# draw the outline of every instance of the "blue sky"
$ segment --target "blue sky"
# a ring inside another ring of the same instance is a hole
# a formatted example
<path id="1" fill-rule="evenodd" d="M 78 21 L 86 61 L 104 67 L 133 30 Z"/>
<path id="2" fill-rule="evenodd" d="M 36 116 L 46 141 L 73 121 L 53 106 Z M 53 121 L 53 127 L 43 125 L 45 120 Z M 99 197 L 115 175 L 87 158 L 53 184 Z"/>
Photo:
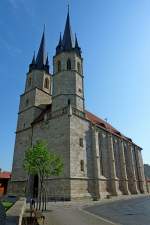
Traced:
<path id="1" fill-rule="evenodd" d="M 150 0 L 93 0 L 70 0 L 70 6 L 71 22 L 73 31 L 77 33 L 79 43 L 82 48 L 84 61 L 86 108 L 90 111 L 103 118 L 107 118 L 109 123 L 134 140 L 134 142 L 143 147 L 143 157 L 145 163 L 150 163 L 150 147 L 149 143 L 150 133 L 150 12 Z M 46 25 L 46 33 L 47 49 L 50 58 L 52 72 L 52 60 L 59 37 L 59 33 L 63 32 L 66 18 L 67 8 L 67 0 L 46 0 L 42 1 L 38 0 L 0 0 L 0 51 L 0 98 L 1 102 L 0 113 L 0 167 L 5 170 L 11 170 L 15 137 L 15 131 L 16 127 L 19 102 L 19 95 L 23 93 L 26 75 L 34 51 L 38 49 L 44 24 Z"/>

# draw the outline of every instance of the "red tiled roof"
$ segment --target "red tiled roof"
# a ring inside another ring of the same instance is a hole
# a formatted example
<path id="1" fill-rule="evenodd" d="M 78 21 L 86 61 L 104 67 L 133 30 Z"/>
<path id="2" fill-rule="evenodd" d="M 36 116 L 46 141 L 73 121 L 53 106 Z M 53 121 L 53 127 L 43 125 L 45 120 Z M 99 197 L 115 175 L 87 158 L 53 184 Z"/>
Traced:
<path id="1" fill-rule="evenodd" d="M 108 123 L 104 120 L 102 120 L 102 119 L 87 111 L 86 110 L 86 115 L 87 119 L 91 121 L 93 123 L 103 128 L 113 134 L 129 141 L 132 142 L 132 141 L 131 139 L 126 137 L 118 131 L 118 130 L 113 127 Z"/>
<path id="2" fill-rule="evenodd" d="M 9 172 L 4 172 L 6 171 L 0 173 L 0 179 L 10 179 L 11 175 L 11 173 Z"/>
<path id="3" fill-rule="evenodd" d="M 86 115 L 86 118 L 93 123 L 101 127 L 107 131 L 130 142 L 132 142 L 132 139 L 129 138 L 125 136 L 120 132 L 104 120 L 87 111 L 85 111 Z M 51 104 L 47 105 L 46 105 L 45 109 L 41 112 L 41 114 L 32 122 L 35 123 L 42 121 L 44 119 L 44 115 L 46 112 L 50 112 L 51 110 Z"/>

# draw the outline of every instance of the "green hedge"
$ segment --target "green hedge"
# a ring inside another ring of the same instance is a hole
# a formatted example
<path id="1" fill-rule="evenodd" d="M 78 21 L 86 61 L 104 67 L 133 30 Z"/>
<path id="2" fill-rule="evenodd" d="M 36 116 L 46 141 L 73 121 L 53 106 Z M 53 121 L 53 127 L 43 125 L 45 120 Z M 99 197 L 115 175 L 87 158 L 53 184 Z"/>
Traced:
<path id="1" fill-rule="evenodd" d="M 6 212 L 13 204 L 14 203 L 7 201 L 2 201 L 3 206 L 4 206 Z"/>

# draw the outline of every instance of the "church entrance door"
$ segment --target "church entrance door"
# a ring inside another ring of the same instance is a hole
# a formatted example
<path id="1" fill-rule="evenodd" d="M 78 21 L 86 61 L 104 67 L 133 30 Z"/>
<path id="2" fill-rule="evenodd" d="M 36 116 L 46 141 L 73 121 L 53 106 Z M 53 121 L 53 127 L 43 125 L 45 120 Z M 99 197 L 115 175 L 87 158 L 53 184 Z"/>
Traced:
<path id="1" fill-rule="evenodd" d="M 37 198 L 38 196 L 38 190 L 39 180 L 38 175 L 35 175 L 33 179 L 33 198 Z"/>

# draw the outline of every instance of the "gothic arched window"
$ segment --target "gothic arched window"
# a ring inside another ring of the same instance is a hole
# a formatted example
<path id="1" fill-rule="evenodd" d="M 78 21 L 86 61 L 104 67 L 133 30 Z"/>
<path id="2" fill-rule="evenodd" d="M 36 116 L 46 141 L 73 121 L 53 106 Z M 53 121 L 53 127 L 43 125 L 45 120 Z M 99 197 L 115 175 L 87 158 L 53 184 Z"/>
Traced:
<path id="1" fill-rule="evenodd" d="M 31 85 L 32 79 L 33 78 L 29 77 L 28 82 L 28 87 L 32 86 Z"/>
<path id="2" fill-rule="evenodd" d="M 47 78 L 45 79 L 44 88 L 50 89 L 49 88 L 49 79 Z"/>
<path id="3" fill-rule="evenodd" d="M 81 73 L 81 67 L 79 61 L 77 64 L 77 69 L 78 73 Z"/>
<path id="4" fill-rule="evenodd" d="M 29 101 L 30 100 L 26 99 L 25 105 L 28 106 L 29 102 Z"/>
<path id="5" fill-rule="evenodd" d="M 71 60 L 69 58 L 67 61 L 67 70 L 71 70 Z"/>
<path id="6" fill-rule="evenodd" d="M 84 171 L 84 160 L 81 160 L 80 163 L 80 167 L 81 171 Z"/>
<path id="7" fill-rule="evenodd" d="M 61 61 L 59 59 L 57 62 L 57 72 L 60 72 L 61 70 Z"/>

